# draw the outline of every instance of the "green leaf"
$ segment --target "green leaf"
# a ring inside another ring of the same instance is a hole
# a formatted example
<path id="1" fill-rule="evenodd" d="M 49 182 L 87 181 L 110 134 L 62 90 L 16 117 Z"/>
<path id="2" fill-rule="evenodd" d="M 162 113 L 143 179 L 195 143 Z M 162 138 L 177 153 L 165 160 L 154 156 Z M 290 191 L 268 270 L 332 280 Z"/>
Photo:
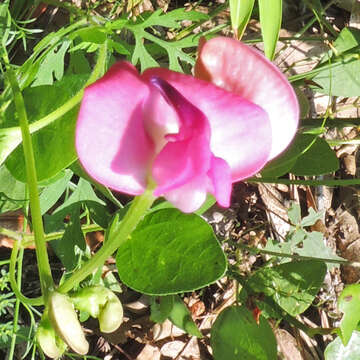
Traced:
<path id="1" fill-rule="evenodd" d="M 360 357 L 360 331 L 353 331 L 350 339 L 347 345 L 345 347 L 339 336 L 326 347 L 324 355 L 325 355 L 325 360 L 358 360 Z"/>
<path id="2" fill-rule="evenodd" d="M 161 9 L 151 13 L 146 13 L 142 14 L 144 20 L 137 21 L 135 24 L 128 22 L 122 26 L 134 33 L 135 41 L 135 46 L 131 60 L 135 66 L 140 60 L 141 71 L 154 66 L 158 66 L 158 63 L 154 56 L 158 57 L 160 52 L 157 50 L 155 54 L 150 53 L 151 46 L 155 44 L 165 50 L 169 59 L 169 68 L 174 71 L 183 72 L 179 60 L 186 62 L 194 66 L 195 61 L 193 57 L 183 51 L 183 49 L 197 46 L 200 35 L 191 35 L 177 41 L 166 41 L 154 35 L 145 29 L 149 27 L 160 26 L 174 28 L 180 28 L 180 21 L 185 20 L 202 21 L 208 19 L 208 15 L 192 11 L 186 11 L 183 9 L 177 9 L 164 14 Z"/>
<path id="3" fill-rule="evenodd" d="M 203 337 L 201 333 L 196 325 L 193 320 L 189 311 L 185 305 L 180 297 L 176 295 L 172 295 L 173 299 L 172 303 L 172 307 L 169 313 L 168 319 L 176 326 L 191 335 L 199 338 Z"/>
<path id="4" fill-rule="evenodd" d="M 325 57 L 320 66 L 325 68 L 312 78 L 313 82 L 320 85 L 314 88 L 318 92 L 328 94 L 334 96 L 338 96 L 351 97 L 360 95 L 360 62 L 358 54 L 358 50 L 360 45 L 360 30 L 355 28 L 350 28 L 346 27 L 341 32 L 333 45 L 336 50 Z M 327 67 L 323 65 L 333 64 L 335 66 Z"/>
<path id="5" fill-rule="evenodd" d="M 344 345 L 345 347 L 348 343 L 354 330 L 356 329 L 358 324 L 360 320 L 360 284 L 353 284 L 348 286 L 343 290 L 338 299 L 338 304 L 339 310 L 343 312 L 344 314 L 340 324 L 341 336 Z"/>
<path id="6" fill-rule="evenodd" d="M 6 128 L 4 129 L 0 129 L 0 165 L 2 165 L 11 152 L 21 143 L 22 139 L 21 132 L 20 128 Z"/>
<path id="7" fill-rule="evenodd" d="M 68 112 L 63 116 L 32 135 L 32 140 L 36 164 L 37 176 L 39 181 L 51 178 L 74 162 L 77 158 L 74 141 L 75 137 L 75 130 L 78 108 L 74 108 Z M 26 169 L 25 165 L 23 148 L 21 144 L 9 156 L 6 161 L 6 166 L 15 178 L 26 183 Z"/>
<path id="8" fill-rule="evenodd" d="M 261 27 L 262 35 L 264 42 L 264 49 L 266 57 L 273 61 L 275 53 L 276 46 L 279 35 L 282 19 L 282 0 L 259 0 L 259 10 Z"/>
<path id="9" fill-rule="evenodd" d="M 226 270 L 226 259 L 210 225 L 205 222 L 202 218 L 194 214 L 185 214 L 176 209 L 166 209 L 149 213 L 137 227 L 128 240 L 119 248 L 116 259 L 120 279 L 128 286 L 142 293 L 153 295 L 165 295 L 191 291 L 201 288 L 221 278 Z"/>
<path id="10" fill-rule="evenodd" d="M 339 169 L 339 161 L 335 153 L 324 139 L 320 138 L 317 138 L 314 144 L 303 154 L 298 158 L 295 164 L 291 169 L 291 172 L 296 175 L 301 176 L 321 175 L 333 172 Z"/>
<path id="11" fill-rule="evenodd" d="M 254 0 L 230 0 L 229 4 L 230 6 L 230 11 L 232 27 L 236 38 L 241 39 L 250 18 L 253 8 L 254 4 Z"/>
<path id="12" fill-rule="evenodd" d="M 5 0 L 1 5 L 0 3 L 0 40 L 1 38 L 0 55 L 3 50 L 1 46 L 5 48 L 8 38 L 10 29 L 9 18 L 8 8 L 9 6 L 9 0 Z"/>
<path id="13" fill-rule="evenodd" d="M 0 169 L 0 213 L 4 213 L 5 211 L 15 210 L 22 207 L 26 201 L 26 191 L 25 184 L 16 180 L 7 169 L 5 166 L 1 166 Z"/>
<path id="14" fill-rule="evenodd" d="M 43 61 L 40 66 L 34 82 L 32 86 L 48 85 L 52 85 L 54 81 L 54 76 L 56 80 L 61 80 L 63 76 L 64 72 L 64 61 L 65 55 L 71 43 L 69 40 L 65 40 L 58 49 L 54 49 L 47 55 Z"/>
<path id="15" fill-rule="evenodd" d="M 301 220 L 301 209 L 299 204 L 295 202 L 292 202 L 288 210 L 288 215 L 290 222 L 294 225 L 300 224 Z"/>
<path id="16" fill-rule="evenodd" d="M 277 358 L 277 346 L 274 334 L 266 319 L 261 316 L 259 324 L 256 323 L 250 311 L 243 306 L 232 306 L 223 310 L 217 318 L 211 330 L 211 345 L 213 350 L 214 360 L 272 360 Z"/>
<path id="17" fill-rule="evenodd" d="M 290 262 L 271 267 L 263 268 L 254 273 L 247 282 L 247 286 L 257 293 L 263 293 L 267 296 L 272 297 L 275 302 L 283 309 L 291 315 L 295 316 L 302 313 L 310 306 L 321 286 L 326 273 L 326 265 L 321 261 L 305 260 L 307 261 L 300 261 Z"/>
<path id="18" fill-rule="evenodd" d="M 72 109 L 66 105 L 70 100 L 77 95 L 84 85 L 89 75 L 85 75 L 73 75 L 64 77 L 61 81 L 55 83 L 51 86 L 44 86 L 26 89 L 23 94 L 30 125 L 30 132 L 33 133 L 55 121 L 62 117 L 57 114 L 61 108 L 61 114 Z M 11 103 L 5 111 L 2 125 L 4 128 L 0 130 L 0 165 L 4 162 L 11 152 L 19 146 L 22 142 L 21 131 L 15 116 L 16 112 L 14 103 Z M 24 169 L 18 171 L 24 182 Z M 64 141 L 70 141 L 69 139 Z"/>
<path id="19" fill-rule="evenodd" d="M 35 159 L 37 168 L 38 181 L 50 178 L 54 176 L 73 162 L 77 157 L 74 145 L 74 138 L 77 110 L 76 106 L 60 117 L 43 127 L 32 135 Z M 47 115 L 52 114 L 61 106 L 78 92 L 84 85 L 89 75 L 71 75 L 65 77 L 60 81 L 51 86 L 41 86 L 24 90 L 24 98 L 31 129 L 33 125 L 38 125 L 38 122 L 43 121 Z M 19 180 L 25 182 L 26 177 L 23 153 L 23 149 L 21 145 L 16 148 L 8 159 L 6 165 L 13 175 Z M 5 124 L 9 127 L 18 125 L 14 116 L 15 110 L 12 103 L 5 112 Z M 21 134 L 16 127 L 16 133 L 13 142 L 17 145 L 21 143 Z M 13 137 L 4 136 L 5 142 Z M 6 130 L 11 131 L 11 129 L 4 129 L 4 133 L 7 134 Z"/>
<path id="20" fill-rule="evenodd" d="M 173 294 L 168 296 L 155 297 L 151 297 L 151 314 L 150 319 L 155 322 L 160 323 L 162 323 L 168 318 L 173 307 L 174 302 L 174 298 Z"/>
<path id="21" fill-rule="evenodd" d="M 80 217 L 81 209 L 83 204 L 87 205 L 90 203 L 95 202 L 99 204 L 99 206 L 104 204 L 95 194 L 90 184 L 85 180 L 80 178 L 79 182 L 76 189 L 68 199 L 50 216 L 45 216 L 45 229 L 47 233 L 58 231 L 65 229 L 62 239 L 51 241 L 51 245 L 54 251 L 68 271 L 73 270 L 76 265 L 82 250 L 83 252 L 86 248 L 86 243 L 81 228 Z M 68 220 L 68 224 L 64 224 L 64 220 L 67 216 Z M 103 205 L 103 212 L 106 213 L 106 209 Z"/>
<path id="22" fill-rule="evenodd" d="M 309 214 L 301 220 L 301 226 L 305 227 L 314 225 L 314 224 L 324 216 L 324 211 L 316 212 L 311 206 L 309 209 Z"/>
<path id="23" fill-rule="evenodd" d="M 41 214 L 44 215 L 52 206 L 56 204 L 56 203 L 60 197 L 64 192 L 68 186 L 70 180 L 73 175 L 72 171 L 68 170 L 65 170 L 62 177 L 54 183 L 46 187 L 41 193 L 40 198 L 40 202 Z"/>
<path id="24" fill-rule="evenodd" d="M 322 233 L 314 231 L 310 233 L 306 233 L 306 236 L 303 241 L 301 248 L 296 248 L 296 253 L 302 256 L 309 256 L 319 258 L 338 260 L 344 260 L 344 259 L 335 254 L 331 248 L 325 245 Z M 326 263 L 328 270 L 330 270 L 335 267 L 339 267 L 339 264 L 331 263 Z"/>
<path id="25" fill-rule="evenodd" d="M 296 162 L 297 158 L 299 158 L 315 141 L 316 137 L 312 135 L 304 134 L 298 134 L 290 146 L 285 153 L 268 163 L 261 173 L 263 177 L 278 177 L 290 171 Z"/>

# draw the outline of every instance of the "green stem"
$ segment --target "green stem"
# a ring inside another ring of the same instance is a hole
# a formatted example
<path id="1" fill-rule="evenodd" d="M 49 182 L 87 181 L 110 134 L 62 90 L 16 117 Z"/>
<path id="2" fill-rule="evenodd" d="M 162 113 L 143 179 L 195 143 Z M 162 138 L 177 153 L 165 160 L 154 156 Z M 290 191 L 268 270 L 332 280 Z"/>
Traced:
<path id="1" fill-rule="evenodd" d="M 91 232 L 101 231 L 105 229 L 102 227 L 96 224 L 91 224 L 89 225 L 85 225 L 81 226 L 81 230 L 84 235 Z M 64 234 L 65 231 L 60 231 L 56 232 L 53 232 L 45 235 L 45 240 L 46 242 L 62 238 Z M 23 236 L 22 247 L 26 248 L 34 244 L 34 238 L 32 235 L 24 234 Z M 0 234 L 2 233 L 0 228 Z"/>
<path id="2" fill-rule="evenodd" d="M 360 118 L 329 118 L 329 116 L 326 120 L 325 127 L 329 127 L 333 128 L 334 127 L 338 128 L 351 127 L 359 127 L 360 125 Z M 322 118 L 304 118 L 306 119 L 301 119 L 301 126 L 306 127 L 320 127 L 324 119 Z"/>
<path id="3" fill-rule="evenodd" d="M 321 258 L 309 256 L 303 256 L 295 254 L 291 254 L 279 252 L 271 251 L 263 249 L 251 247 L 231 240 L 226 241 L 231 245 L 236 247 L 250 252 L 254 254 L 264 254 L 281 257 L 290 258 L 296 260 L 316 260 L 323 261 L 327 263 L 332 263 L 346 265 L 355 267 L 360 268 L 360 262 L 356 262 L 343 259 L 337 259 Z"/>
<path id="4" fill-rule="evenodd" d="M 97 269 L 104 264 L 107 259 L 126 241 L 132 232 L 143 217 L 145 213 L 151 206 L 155 199 L 152 193 L 153 189 L 149 187 L 142 195 L 135 198 L 121 222 L 119 222 L 116 218 L 111 226 L 110 226 L 107 238 L 102 247 L 94 256 L 59 287 L 58 291 L 65 293 L 69 291 Z"/>
<path id="5" fill-rule="evenodd" d="M 246 182 L 251 183 L 263 183 L 278 184 L 295 185 L 318 186 L 347 186 L 360 185 L 360 179 L 343 179 L 335 180 L 337 179 L 323 180 L 294 180 L 279 178 L 253 178 L 247 179 Z"/>
<path id="6" fill-rule="evenodd" d="M 14 313 L 13 325 L 11 342 L 9 351 L 8 360 L 13 360 L 15 349 L 17 335 L 18 327 L 18 322 L 20 303 L 20 299 L 16 298 Z M 19 256 L 17 256 L 17 264 L 18 262 L 17 271 L 18 269 L 17 276 L 17 287 L 21 293 L 22 275 L 22 270 L 24 250 L 22 247 L 20 250 Z M 23 225 L 23 232 L 25 232 L 28 224 L 27 220 L 28 216 L 28 206 L 27 201 L 24 207 L 24 213 L 25 215 Z"/>
<path id="7" fill-rule="evenodd" d="M 44 304 L 44 300 L 42 296 L 37 298 L 29 298 L 23 295 L 20 290 L 17 284 L 17 280 L 15 275 L 16 273 L 16 269 L 17 257 L 19 249 L 19 241 L 14 241 L 10 259 L 9 273 L 9 277 L 11 286 L 12 289 L 17 298 L 18 299 L 23 303 L 35 306 L 42 305 Z"/>
<path id="8" fill-rule="evenodd" d="M 37 182 L 37 177 L 32 143 L 24 101 L 16 78 L 12 68 L 8 65 L 7 74 L 13 93 L 15 106 L 22 134 L 26 171 L 28 187 L 29 187 L 29 196 L 32 219 L 32 223 L 35 236 L 36 250 L 38 265 L 41 289 L 45 302 L 49 292 L 54 286 L 54 284 L 49 263 L 45 239 L 44 234 L 43 223 L 41 214 L 39 196 Z"/>

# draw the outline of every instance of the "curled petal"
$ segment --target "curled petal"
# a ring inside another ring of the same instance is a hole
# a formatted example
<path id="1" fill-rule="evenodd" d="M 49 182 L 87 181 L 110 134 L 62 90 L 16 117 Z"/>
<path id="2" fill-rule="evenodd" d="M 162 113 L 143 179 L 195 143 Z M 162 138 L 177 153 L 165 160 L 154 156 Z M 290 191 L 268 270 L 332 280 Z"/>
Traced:
<path id="1" fill-rule="evenodd" d="M 201 175 L 183 185 L 179 187 L 164 194 L 164 197 L 170 202 L 177 208 L 186 213 L 190 213 L 198 210 L 205 201 L 206 200 L 208 184 L 208 177 L 205 175 Z"/>
<path id="2" fill-rule="evenodd" d="M 211 167 L 208 173 L 210 179 L 212 184 L 212 191 L 211 191 L 214 195 L 219 205 L 225 207 L 229 207 L 230 203 L 232 187 L 231 174 L 231 170 L 229 166 L 223 159 L 212 156 L 211 161 Z"/>
<path id="3" fill-rule="evenodd" d="M 286 148 L 294 137 L 298 125 L 299 113 L 299 108 L 296 96 L 291 86 L 285 76 L 269 61 L 258 51 L 231 38 L 217 37 L 206 42 L 202 41 L 199 51 L 199 56 L 195 66 L 195 76 L 204 80 L 209 81 L 226 90 L 238 94 L 244 98 L 260 106 L 268 113 L 272 128 L 272 146 L 270 159 L 276 156 Z"/>
<path id="4" fill-rule="evenodd" d="M 147 171 L 153 158 L 154 144 L 146 133 L 143 123 L 143 112 L 142 105 L 143 99 L 147 97 L 149 90 L 147 84 L 143 83 L 135 68 L 130 64 L 125 62 L 119 62 L 112 66 L 110 70 L 98 81 L 86 88 L 79 112 L 76 133 L 76 147 L 80 161 L 88 173 L 99 182 L 115 190 L 135 195 L 141 194 L 146 186 Z"/>
<path id="5" fill-rule="evenodd" d="M 160 91 L 163 96 L 170 106 L 174 108 L 179 117 L 179 133 L 167 135 L 166 138 L 168 142 L 163 148 L 157 156 L 153 164 L 153 177 L 158 186 L 154 193 L 157 196 L 183 185 L 200 175 L 206 174 L 210 166 L 211 151 L 210 150 L 210 130 L 208 122 L 204 114 L 185 98 L 174 88 L 164 80 L 155 77 L 150 79 L 151 84 L 153 84 L 151 91 Z M 166 112 L 161 112 L 157 116 L 166 116 Z"/>
<path id="6" fill-rule="evenodd" d="M 215 157 L 222 158 L 229 166 L 231 170 L 231 178 L 233 182 L 252 176 L 264 166 L 268 159 L 271 148 L 271 126 L 266 112 L 258 106 L 230 92 L 224 90 L 208 82 L 196 79 L 191 76 L 185 75 L 160 68 L 145 70 L 143 77 L 147 81 L 154 76 L 162 78 L 169 83 L 205 115 L 209 122 L 211 133 L 210 148 Z"/>

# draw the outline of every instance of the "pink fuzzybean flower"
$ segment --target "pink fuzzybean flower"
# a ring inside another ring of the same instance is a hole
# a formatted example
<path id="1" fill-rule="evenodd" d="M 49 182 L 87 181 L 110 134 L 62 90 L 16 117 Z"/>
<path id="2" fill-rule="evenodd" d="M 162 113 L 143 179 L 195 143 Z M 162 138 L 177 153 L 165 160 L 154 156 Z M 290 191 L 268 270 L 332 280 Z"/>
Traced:
<path id="1" fill-rule="evenodd" d="M 154 196 L 163 196 L 175 206 L 185 212 L 193 212 L 202 205 L 208 192 L 213 194 L 220 206 L 229 207 L 232 184 L 255 174 L 271 159 L 284 150 L 291 141 L 297 129 L 299 113 L 297 98 L 290 84 L 280 71 L 259 52 L 233 39 L 220 37 L 200 43 L 198 59 L 195 66 L 195 77 L 160 68 L 147 69 L 141 76 L 129 62 L 118 62 L 100 79 L 86 88 L 80 109 L 76 132 L 76 146 L 80 161 L 87 172 L 99 182 L 117 191 L 135 195 L 141 194 L 151 179 L 155 182 Z"/>

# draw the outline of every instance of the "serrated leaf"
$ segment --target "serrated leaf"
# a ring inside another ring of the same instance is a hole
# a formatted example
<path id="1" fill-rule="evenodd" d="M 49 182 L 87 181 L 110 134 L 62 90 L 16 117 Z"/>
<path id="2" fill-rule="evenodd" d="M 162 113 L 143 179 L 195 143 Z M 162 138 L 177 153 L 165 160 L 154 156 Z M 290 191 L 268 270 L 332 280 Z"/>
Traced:
<path id="1" fill-rule="evenodd" d="M 154 53 L 150 53 L 151 45 L 155 44 L 165 50 L 169 58 L 169 69 L 181 72 L 183 71 L 178 60 L 184 61 L 194 66 L 195 59 L 182 50 L 185 48 L 196 47 L 200 36 L 191 34 L 192 35 L 178 41 L 166 41 L 154 35 L 145 29 L 151 26 L 159 26 L 176 28 L 180 27 L 179 21 L 187 19 L 196 21 L 208 19 L 208 15 L 192 11 L 188 12 L 183 9 L 176 9 L 163 15 L 161 8 L 153 13 L 143 13 L 143 20 L 138 20 L 135 24 L 128 22 L 123 26 L 134 33 L 135 39 L 135 47 L 131 61 L 135 66 L 140 61 L 141 71 L 154 66 L 159 66 L 155 58 L 159 57 L 159 50 Z"/>
<path id="2" fill-rule="evenodd" d="M 237 360 L 241 359 L 248 360 L 254 359 L 259 360 L 272 360 L 277 358 L 277 347 L 275 337 L 267 320 L 260 315 L 259 324 L 256 323 L 250 311 L 243 306 L 233 306 L 227 308 L 220 313 L 211 329 L 211 344 L 213 351 L 214 360 Z"/>
<path id="3" fill-rule="evenodd" d="M 344 259 L 335 254 L 332 249 L 325 245 L 322 233 L 313 231 L 315 232 L 306 233 L 306 237 L 303 241 L 303 245 L 302 248 L 298 248 L 296 251 L 299 255 L 304 256 L 309 256 L 319 258 L 338 260 L 344 260 Z M 339 267 L 339 265 L 334 263 L 326 263 L 328 270 L 330 270 L 335 267 Z"/>
<path id="4" fill-rule="evenodd" d="M 353 331 L 350 339 L 346 347 L 342 342 L 340 337 L 337 337 L 333 342 L 329 343 L 325 350 L 325 360 L 358 360 L 360 357 L 360 331 Z"/>
<path id="5" fill-rule="evenodd" d="M 194 214 L 185 214 L 176 209 L 166 209 L 149 213 L 137 227 L 128 240 L 121 245 L 117 253 L 116 261 L 120 279 L 128 286 L 140 292 L 151 295 L 165 295 L 191 291 L 201 288 L 221 278 L 226 270 L 226 259 L 210 225 L 200 217 Z"/>
<path id="6" fill-rule="evenodd" d="M 294 202 L 292 202 L 288 210 L 288 215 L 290 222 L 294 225 L 300 224 L 301 220 L 301 209 L 299 204 Z"/>
<path id="7" fill-rule="evenodd" d="M 32 86 L 48 85 L 52 85 L 54 81 L 54 76 L 56 80 L 61 80 L 63 76 L 64 72 L 64 60 L 66 52 L 70 46 L 71 42 L 65 39 L 58 49 L 53 49 L 44 59 L 40 66 L 38 73 L 35 78 L 35 80 Z"/>
<path id="8" fill-rule="evenodd" d="M 169 28 L 180 28 L 181 26 L 180 21 L 185 20 L 193 21 L 206 20 L 210 17 L 206 14 L 198 12 L 192 10 L 187 12 L 184 8 L 180 8 L 164 13 L 162 9 L 159 9 L 152 13 L 141 25 L 144 28 L 154 26 L 161 26 Z"/>
<path id="9" fill-rule="evenodd" d="M 316 212 L 311 206 L 309 209 L 309 214 L 302 219 L 300 225 L 304 227 L 311 226 L 313 225 L 324 216 L 324 211 Z"/>
<path id="10" fill-rule="evenodd" d="M 353 284 L 348 286 L 343 290 L 338 299 L 338 307 L 340 311 L 344 313 L 343 317 L 340 324 L 341 336 L 344 345 L 345 347 L 348 343 L 354 330 L 356 329 L 358 324 L 360 320 L 360 284 Z"/>
<path id="11" fill-rule="evenodd" d="M 326 273 L 326 266 L 322 261 L 305 260 L 301 261 L 296 261 L 278 265 L 273 267 L 263 268 L 254 273 L 247 282 L 247 286 L 257 293 L 263 293 L 267 296 L 272 297 L 275 302 L 283 309 L 291 315 L 295 316 L 302 313 L 310 306 L 321 286 Z"/>

